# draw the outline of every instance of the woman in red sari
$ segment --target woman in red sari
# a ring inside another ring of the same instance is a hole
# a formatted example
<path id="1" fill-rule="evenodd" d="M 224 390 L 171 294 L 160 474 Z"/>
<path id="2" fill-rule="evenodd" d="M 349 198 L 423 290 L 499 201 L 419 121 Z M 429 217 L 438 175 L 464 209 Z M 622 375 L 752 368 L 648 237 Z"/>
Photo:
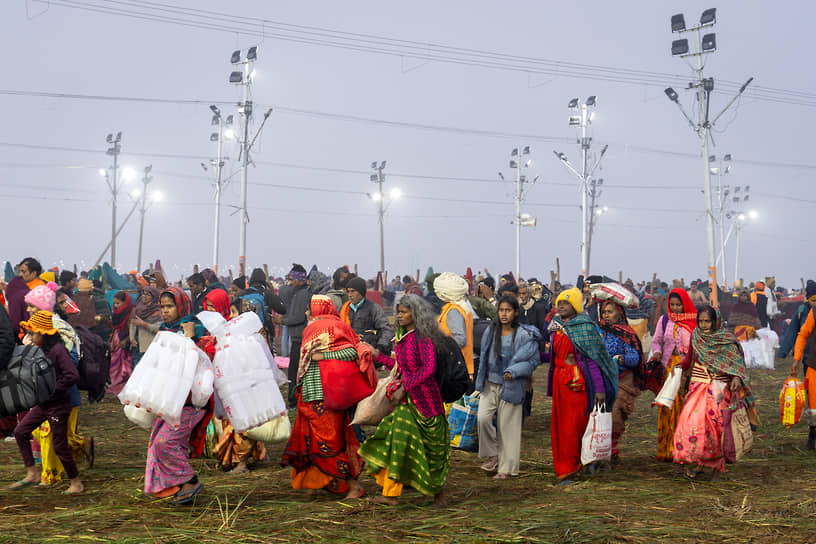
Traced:
<path id="1" fill-rule="evenodd" d="M 111 349 L 110 379 L 111 383 L 107 392 L 119 395 L 131 374 L 133 353 L 131 349 L 129 324 L 131 316 L 134 310 L 134 305 L 129 295 L 123 291 L 118 291 L 114 297 L 112 323 L 113 331 L 110 343 Z"/>
<path id="2" fill-rule="evenodd" d="M 362 461 L 357 452 L 360 446 L 351 425 L 348 410 L 331 410 L 324 405 L 324 392 L 319 373 L 334 361 L 356 361 L 367 380 L 377 383 L 370 346 L 360 341 L 353 329 L 342 321 L 331 299 L 324 295 L 314 295 L 310 304 L 310 322 L 304 331 L 296 385 L 297 413 L 295 422 L 280 465 L 292 467 L 292 485 L 294 489 L 325 489 L 334 493 L 347 493 L 346 498 L 360 498 L 365 492 L 357 481 L 362 469 Z"/>

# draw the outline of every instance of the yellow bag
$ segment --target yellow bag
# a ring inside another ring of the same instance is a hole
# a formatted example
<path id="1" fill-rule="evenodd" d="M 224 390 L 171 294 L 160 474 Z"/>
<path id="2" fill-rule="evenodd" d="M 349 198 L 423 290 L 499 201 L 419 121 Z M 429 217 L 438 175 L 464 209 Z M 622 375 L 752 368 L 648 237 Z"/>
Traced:
<path id="1" fill-rule="evenodd" d="M 268 443 L 273 442 L 280 442 L 288 440 L 291 432 L 291 423 L 286 413 L 285 413 L 257 427 L 247 430 L 245 434 L 250 439 Z"/>
<path id="2" fill-rule="evenodd" d="M 789 428 L 798 422 L 800 419 L 806 403 L 806 394 L 804 382 L 793 377 L 788 377 L 785 381 L 782 389 L 780 393 L 780 416 L 782 424 L 787 428 Z"/>

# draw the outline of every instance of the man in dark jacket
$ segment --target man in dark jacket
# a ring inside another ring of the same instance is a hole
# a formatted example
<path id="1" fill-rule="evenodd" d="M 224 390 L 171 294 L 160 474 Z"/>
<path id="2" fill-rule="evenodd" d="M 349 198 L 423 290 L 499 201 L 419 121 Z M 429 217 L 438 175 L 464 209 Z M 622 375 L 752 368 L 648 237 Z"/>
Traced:
<path id="1" fill-rule="evenodd" d="M 289 304 L 283 317 L 278 316 L 277 320 L 288 328 L 288 332 L 291 340 L 290 351 L 290 360 L 288 369 L 289 389 L 288 400 L 290 408 L 295 408 L 297 404 L 295 393 L 297 384 L 297 375 L 300 358 L 300 351 L 303 332 L 307 324 L 306 314 L 311 298 L 307 288 L 307 273 L 303 265 L 295 264 L 287 276 L 288 281 L 293 290 Z"/>
<path id="2" fill-rule="evenodd" d="M 549 336 L 547 329 L 548 324 L 546 318 L 551 308 L 544 300 L 537 300 L 532 298 L 529 285 L 523 281 L 518 283 L 518 300 L 521 307 L 521 313 L 520 317 L 521 323 L 533 326 L 543 335 L 540 341 L 542 348 L 546 343 Z"/>
<path id="3" fill-rule="evenodd" d="M 192 314 L 196 315 L 204 310 L 204 298 L 210 289 L 207 287 L 207 283 L 204 277 L 201 273 L 195 273 L 187 278 L 187 284 L 191 293 L 192 310 Z"/>
<path id="4" fill-rule="evenodd" d="M 217 275 L 211 268 L 206 268 L 201 271 L 201 274 L 205 279 L 208 290 L 221 289 L 228 293 L 227 287 L 219 280 Z"/>
<path id="5" fill-rule="evenodd" d="M 349 300 L 342 306 L 341 317 L 363 340 L 384 354 L 390 354 L 393 346 L 394 332 L 382 308 L 377 304 L 368 300 L 365 296 L 367 291 L 366 282 L 361 278 L 355 277 L 347 281 L 346 288 Z"/>
<path id="6" fill-rule="evenodd" d="M 5 368 L 9 362 L 15 346 L 14 331 L 10 318 L 4 307 L 0 304 L 0 368 Z"/>

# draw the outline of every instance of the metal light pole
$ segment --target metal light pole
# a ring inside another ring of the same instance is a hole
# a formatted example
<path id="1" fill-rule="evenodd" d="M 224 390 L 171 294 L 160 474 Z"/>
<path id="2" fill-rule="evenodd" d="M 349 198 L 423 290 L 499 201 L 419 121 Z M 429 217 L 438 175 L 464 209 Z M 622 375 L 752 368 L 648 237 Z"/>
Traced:
<path id="1" fill-rule="evenodd" d="M 142 254 L 143 244 L 143 235 L 145 214 L 147 209 L 148 187 L 153 178 L 149 175 L 152 169 L 152 165 L 149 165 L 144 168 L 144 175 L 142 179 L 143 187 L 140 202 L 141 200 L 140 215 L 141 213 L 140 221 L 139 240 L 137 258 L 137 266 L 136 268 L 137 272 L 141 271 Z"/>
<path id="2" fill-rule="evenodd" d="M 581 242 L 580 246 L 581 260 L 581 274 L 585 277 L 589 274 L 590 262 L 589 240 L 590 216 L 588 201 L 590 180 L 594 171 L 599 165 L 608 147 L 606 144 L 602 149 L 600 155 L 592 167 L 588 165 L 590 147 L 592 138 L 587 136 L 587 129 L 594 119 L 594 108 L 596 104 L 596 96 L 592 95 L 587 98 L 585 102 L 580 104 L 578 98 L 573 98 L 568 104 L 569 108 L 577 111 L 580 115 L 571 115 L 568 122 L 572 126 L 579 126 L 581 130 L 581 137 L 579 142 L 581 146 L 581 169 L 579 173 L 569 162 L 565 154 L 555 151 L 554 153 L 569 171 L 573 173 L 578 179 L 581 193 Z"/>
<path id="3" fill-rule="evenodd" d="M 520 146 L 515 148 L 511 152 L 511 158 L 509 162 L 509 167 L 515 170 L 516 177 L 515 181 L 514 200 L 514 205 L 515 211 L 514 215 L 515 235 L 515 275 L 517 282 L 520 277 L 520 235 L 522 226 L 535 226 L 535 219 L 528 217 L 523 217 L 521 210 L 521 204 L 523 200 L 524 190 L 524 185 L 527 181 L 526 176 L 521 173 L 523 168 L 528 168 L 532 160 L 523 158 L 529 156 L 531 151 L 530 146 Z"/>
<path id="4" fill-rule="evenodd" d="M 381 161 L 379 165 L 374 160 L 370 166 L 377 172 L 370 175 L 370 180 L 378 183 L 378 191 L 376 199 L 378 202 L 378 210 L 380 237 L 380 272 L 385 273 L 384 233 L 385 196 L 383 192 L 383 184 L 385 180 L 385 175 L 383 171 L 386 166 L 386 161 Z"/>
<path id="5" fill-rule="evenodd" d="M 249 159 L 249 150 L 251 146 L 249 139 L 249 125 L 252 115 L 253 103 L 249 98 L 250 86 L 254 76 L 254 70 L 250 71 L 250 64 L 257 60 L 257 47 L 252 47 L 247 50 L 246 56 L 242 59 L 240 50 L 234 51 L 231 57 L 231 64 L 236 65 L 243 65 L 243 71 L 233 71 L 230 75 L 229 82 L 243 85 L 243 99 L 238 108 L 239 113 L 243 118 L 243 137 L 241 141 L 241 198 L 239 244 L 239 267 L 241 276 L 246 274 L 246 230 L 249 219 L 247 211 L 247 178 Z"/>
<path id="6" fill-rule="evenodd" d="M 710 95 L 714 87 L 714 78 L 704 78 L 702 56 L 716 51 L 716 38 L 714 33 L 701 35 L 701 29 L 713 26 L 716 22 L 716 7 L 702 11 L 699 24 L 687 30 L 683 14 L 678 14 L 671 17 L 671 29 L 673 33 L 694 32 L 695 51 L 690 52 L 688 39 L 679 39 L 672 42 L 671 55 L 683 58 L 696 56 L 695 81 L 689 84 L 689 88 L 696 88 L 698 104 L 698 118 L 696 122 L 688 115 L 678 100 L 678 94 L 670 87 L 664 91 L 670 100 L 677 104 L 681 112 L 700 139 L 703 162 L 707 257 L 709 284 L 711 288 L 711 302 L 715 307 L 719 306 L 718 299 L 713 220 L 708 142 L 711 128 L 745 90 L 753 78 L 749 79 L 719 114 L 713 120 L 709 120 Z"/>
<path id="7" fill-rule="evenodd" d="M 717 265 L 721 259 L 722 263 L 721 268 L 721 275 L 723 287 L 727 289 L 726 262 L 725 245 L 726 245 L 725 222 L 727 217 L 728 197 L 730 190 L 728 186 L 723 186 L 722 181 L 722 177 L 730 172 L 730 165 L 723 166 L 723 162 L 731 163 L 731 154 L 726 154 L 716 167 L 711 168 L 710 172 L 717 175 L 718 185 L 718 201 L 720 240 L 720 257 L 714 261 Z M 716 161 L 716 157 L 712 155 L 708 158 L 710 163 Z"/>
<path id="8" fill-rule="evenodd" d="M 108 177 L 107 171 L 106 174 L 106 181 L 112 194 L 112 213 L 111 236 L 111 265 L 115 270 L 116 266 L 116 239 L 117 235 L 116 220 L 117 209 L 118 187 L 117 183 L 118 179 L 118 157 L 121 152 L 121 143 L 122 133 L 120 130 L 115 136 L 111 133 L 107 134 L 106 141 L 110 146 L 105 153 L 113 157 L 112 175 L 112 179 Z"/>
<path id="9" fill-rule="evenodd" d="M 210 163 L 216 168 L 215 200 L 214 235 L 213 244 L 213 269 L 217 274 L 219 262 L 220 226 L 220 219 L 222 188 L 222 177 L 223 167 L 225 163 L 222 155 L 225 126 L 230 127 L 233 123 L 233 115 L 227 116 L 226 120 L 222 117 L 219 108 L 215 105 L 211 105 L 210 108 L 213 113 L 212 125 L 218 125 L 218 133 L 211 133 L 210 140 L 217 142 L 217 158 Z M 202 165 L 206 172 L 206 167 L 202 162 Z M 233 129 L 225 129 L 230 131 Z"/>

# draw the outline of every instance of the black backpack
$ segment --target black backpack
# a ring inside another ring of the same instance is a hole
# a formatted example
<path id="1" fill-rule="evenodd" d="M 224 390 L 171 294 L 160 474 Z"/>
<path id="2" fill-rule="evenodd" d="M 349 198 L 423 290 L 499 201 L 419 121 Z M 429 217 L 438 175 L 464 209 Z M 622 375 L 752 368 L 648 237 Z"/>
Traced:
<path id="1" fill-rule="evenodd" d="M 16 346 L 8 365 L 0 371 L 0 416 L 13 416 L 19 413 L 30 409 L 49 400 L 53 395 L 56 388 L 56 372 L 52 362 L 39 346 L 25 345 L 27 346 Z"/>
<path id="2" fill-rule="evenodd" d="M 99 402 L 104 395 L 109 383 L 110 355 L 110 347 L 101 337 L 84 326 L 80 325 L 73 328 L 81 340 L 81 352 L 78 364 L 79 378 L 78 389 L 88 391 L 88 397 L 90 402 Z"/>
<path id="3" fill-rule="evenodd" d="M 444 335 L 442 341 L 434 345 L 437 365 L 435 378 L 440 390 L 442 401 L 447 403 L 454 402 L 462 397 L 468 390 L 471 384 L 465 360 L 461 349 L 452 337 Z"/>

